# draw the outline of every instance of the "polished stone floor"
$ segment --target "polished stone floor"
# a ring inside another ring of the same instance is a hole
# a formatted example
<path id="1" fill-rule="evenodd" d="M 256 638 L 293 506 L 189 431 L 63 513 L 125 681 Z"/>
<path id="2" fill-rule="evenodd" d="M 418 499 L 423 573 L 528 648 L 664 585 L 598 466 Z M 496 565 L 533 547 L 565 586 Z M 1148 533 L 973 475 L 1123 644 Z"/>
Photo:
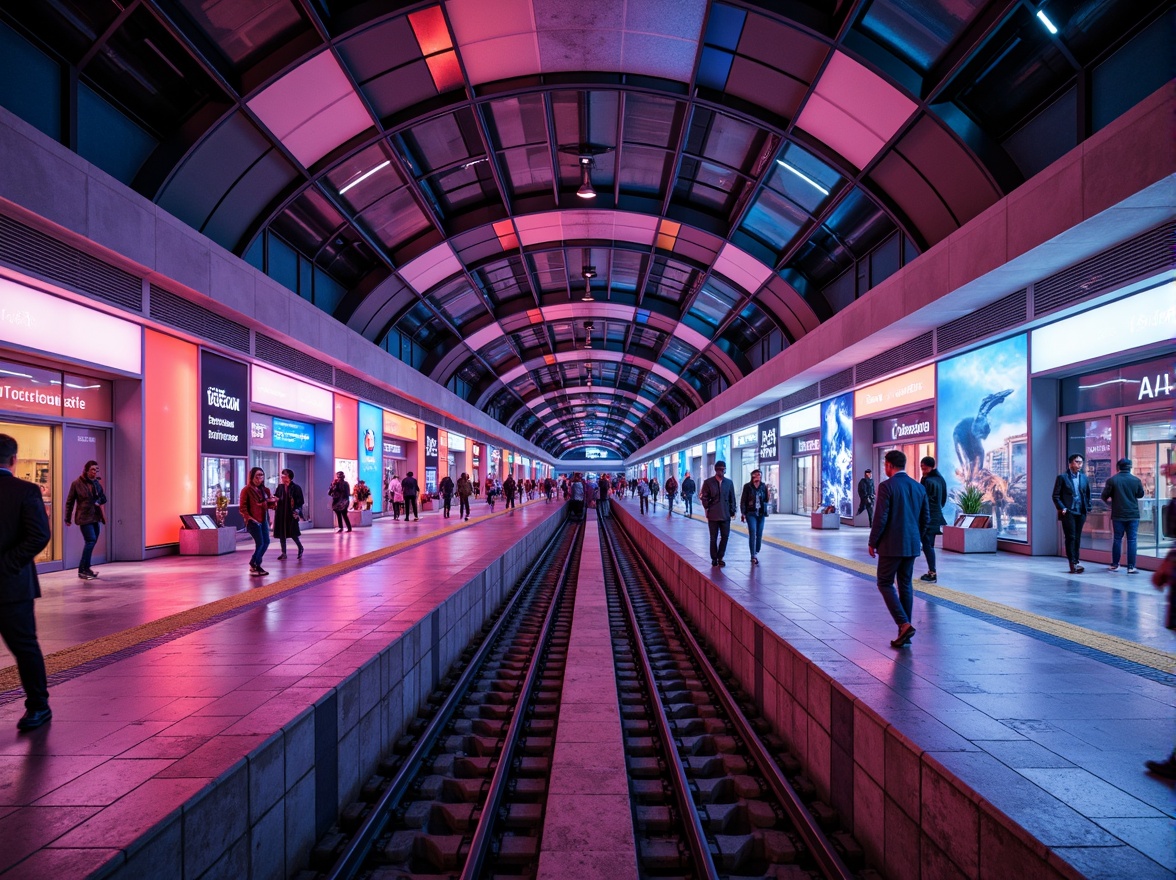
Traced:
<path id="1" fill-rule="evenodd" d="M 842 559 L 821 560 L 765 542 L 758 566 L 751 566 L 747 538 L 733 530 L 723 569 L 709 567 L 708 529 L 702 519 L 668 514 L 664 502 L 643 520 L 755 616 L 811 658 L 989 800 L 1089 877 L 1135 879 L 1176 877 L 1176 800 L 1171 783 L 1144 773 L 1143 760 L 1167 757 L 1176 739 L 1176 677 L 1073 644 L 1018 621 L 1018 611 L 1032 612 L 1171 653 L 1176 652 L 1176 634 L 1162 627 L 1166 596 L 1152 588 L 1148 574 L 1128 576 L 1091 565 L 1083 575 L 1071 575 L 1058 558 L 938 553 L 939 585 L 1008 605 L 1007 614 L 990 615 L 915 593 L 914 622 L 918 632 L 910 649 L 896 651 L 888 646 L 896 631 L 866 566 L 866 529 L 812 530 L 806 517 L 769 516 L 764 535 Z M 624 501 L 625 509 L 639 516 L 636 499 Z M 920 559 L 915 576 L 927 569 Z"/>

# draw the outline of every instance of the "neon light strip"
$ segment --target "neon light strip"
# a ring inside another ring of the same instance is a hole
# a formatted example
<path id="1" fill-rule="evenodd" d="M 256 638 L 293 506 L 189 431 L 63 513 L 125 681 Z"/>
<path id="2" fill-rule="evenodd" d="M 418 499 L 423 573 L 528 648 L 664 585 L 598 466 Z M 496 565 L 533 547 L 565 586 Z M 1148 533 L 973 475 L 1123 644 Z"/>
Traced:
<path id="1" fill-rule="evenodd" d="M 824 195 L 829 195 L 829 190 L 825 188 L 802 172 L 785 161 L 778 159 L 777 163 L 783 167 L 808 183 Z"/>
<path id="2" fill-rule="evenodd" d="M 347 184 L 339 190 L 339 194 L 343 195 L 353 188 L 384 168 L 390 165 L 390 160 L 386 160 L 379 164 Z"/>

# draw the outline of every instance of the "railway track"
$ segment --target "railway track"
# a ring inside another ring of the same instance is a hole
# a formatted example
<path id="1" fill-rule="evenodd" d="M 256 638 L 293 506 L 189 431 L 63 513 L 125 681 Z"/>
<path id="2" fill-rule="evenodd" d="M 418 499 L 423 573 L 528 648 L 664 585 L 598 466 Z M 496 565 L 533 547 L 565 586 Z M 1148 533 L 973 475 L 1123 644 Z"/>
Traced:
<path id="1" fill-rule="evenodd" d="M 296 880 L 536 877 L 584 529 L 567 524 L 477 643 L 470 646 L 362 791 L 312 853 L 311 864 Z M 647 878 L 772 878 L 776 880 L 877 878 L 873 871 L 862 869 L 862 854 L 850 835 L 837 828 L 837 813 L 813 799 L 813 786 L 746 697 L 708 656 L 634 547 L 612 521 L 601 521 L 599 546 L 588 549 L 602 554 L 628 783 L 632 802 L 638 875 Z"/>

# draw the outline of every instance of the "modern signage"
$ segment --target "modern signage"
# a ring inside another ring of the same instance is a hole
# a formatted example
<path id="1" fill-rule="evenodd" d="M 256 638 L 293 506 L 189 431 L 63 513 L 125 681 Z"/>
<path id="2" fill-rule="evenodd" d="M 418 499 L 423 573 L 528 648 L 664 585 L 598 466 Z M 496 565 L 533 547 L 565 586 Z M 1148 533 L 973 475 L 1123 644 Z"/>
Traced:
<path id="1" fill-rule="evenodd" d="M 779 458 L 778 435 L 778 420 L 773 420 L 760 424 L 757 429 L 758 435 L 758 458 L 761 464 L 771 462 L 777 462 Z"/>
<path id="2" fill-rule="evenodd" d="M 109 381 L 60 373 L 15 362 L 0 361 L 0 410 L 101 421 L 111 421 L 111 385 Z"/>
<path id="3" fill-rule="evenodd" d="M 877 413 L 916 403 L 933 400 L 935 390 L 935 365 L 928 365 L 857 390 L 854 396 L 854 410 L 855 418 L 862 418 Z"/>
<path id="4" fill-rule="evenodd" d="M 815 404 L 800 410 L 788 414 L 780 418 L 780 437 L 787 437 L 803 433 L 820 430 L 820 404 Z"/>
<path id="5" fill-rule="evenodd" d="M 418 435 L 419 423 L 407 417 L 397 413 L 385 411 L 383 415 L 383 433 L 388 436 L 395 437 L 413 442 L 417 441 Z"/>
<path id="6" fill-rule="evenodd" d="M 1031 331 L 1031 369 L 1034 374 L 1155 343 L 1170 343 L 1176 336 L 1176 282 L 1169 282 L 1154 288 L 1149 289 Z"/>
<path id="7" fill-rule="evenodd" d="M 794 456 L 806 456 L 815 455 L 820 453 L 820 432 L 814 432 L 809 434 L 798 436 L 793 439 L 793 452 Z"/>
<path id="8" fill-rule="evenodd" d="M 385 457 L 395 458 L 399 459 L 404 458 L 404 445 L 398 442 L 394 442 L 386 439 L 383 442 L 383 453 Z"/>
<path id="9" fill-rule="evenodd" d="M 874 421 L 874 442 L 900 444 L 907 441 L 922 441 L 934 438 L 935 430 L 935 408 L 927 408 L 886 419 Z"/>
<path id="10" fill-rule="evenodd" d="M 138 375 L 142 373 L 142 331 L 138 325 L 34 289 L 7 279 L 0 278 L 0 336 L 9 344 L 104 366 L 123 372 Z"/>
<path id="11" fill-rule="evenodd" d="M 272 444 L 274 448 L 313 454 L 315 450 L 315 428 L 313 424 L 274 417 L 272 421 Z"/>
<path id="12" fill-rule="evenodd" d="M 448 437 L 448 449 L 453 452 L 464 452 L 466 449 L 466 437 L 449 432 Z"/>
<path id="13" fill-rule="evenodd" d="M 1176 398 L 1176 354 L 1069 378 L 1062 380 L 1062 414 L 1071 414 L 1170 401 Z"/>
<path id="14" fill-rule="evenodd" d="M 332 392 L 293 378 L 285 376 L 255 364 L 251 368 L 252 382 L 252 403 L 305 415 L 318 421 L 330 423 L 334 415 L 334 402 Z"/>
<path id="15" fill-rule="evenodd" d="M 439 455 L 438 428 L 425 424 L 425 443 L 424 456 L 426 467 L 436 467 L 438 463 Z"/>
<path id="16" fill-rule="evenodd" d="M 758 427 L 751 427 L 734 434 L 732 440 L 733 447 L 740 448 L 756 445 L 759 439 Z"/>
<path id="17" fill-rule="evenodd" d="M 250 435 L 251 445 L 255 447 L 271 447 L 273 438 L 273 418 L 266 414 L 250 413 Z"/>
<path id="18" fill-rule="evenodd" d="M 380 407 L 360 401 L 358 409 L 358 475 L 370 487 L 381 487 L 383 469 L 382 464 L 383 438 L 382 434 L 383 420 L 383 411 Z M 376 490 L 372 495 L 372 509 L 376 511 L 382 510 L 382 493 Z"/>
<path id="19" fill-rule="evenodd" d="M 200 405 L 201 451 L 208 455 L 245 457 L 248 453 L 249 429 L 245 402 L 248 398 L 249 369 L 246 364 L 224 358 L 206 350 L 201 350 L 201 382 Z"/>

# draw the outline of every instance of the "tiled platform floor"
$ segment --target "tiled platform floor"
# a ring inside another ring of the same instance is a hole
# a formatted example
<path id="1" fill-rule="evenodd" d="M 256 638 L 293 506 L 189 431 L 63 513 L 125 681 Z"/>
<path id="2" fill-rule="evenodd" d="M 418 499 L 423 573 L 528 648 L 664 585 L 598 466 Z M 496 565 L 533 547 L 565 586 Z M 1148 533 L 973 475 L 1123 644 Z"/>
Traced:
<path id="1" fill-rule="evenodd" d="M 1161 674 L 1158 681 L 1068 649 L 1055 639 L 1036 636 L 916 594 L 913 620 L 918 631 L 910 650 L 895 651 L 887 645 L 896 630 L 871 579 L 764 543 L 759 566 L 751 567 L 746 537 L 733 530 L 724 569 L 709 568 L 708 530 L 702 520 L 667 514 L 664 504 L 642 522 L 683 549 L 689 561 L 720 588 L 923 747 L 988 800 L 1088 877 L 1140 879 L 1176 877 L 1176 802 L 1171 784 L 1145 774 L 1143 760 L 1166 757 L 1176 740 L 1176 679 Z M 1145 576 L 1114 575 L 1091 566 L 1081 577 L 1064 574 L 1057 558 L 1033 558 L 1005 554 L 973 556 L 940 553 L 939 584 L 1174 652 L 1176 635 L 1161 626 L 1164 595 L 1152 589 Z M 868 563 L 865 529 L 815 532 L 799 517 L 770 516 L 764 534 Z M 625 500 L 625 509 L 639 516 L 636 501 Z"/>
<path id="2" fill-rule="evenodd" d="M 24 709 L 19 698 L 0 707 L 0 876 L 6 878 L 83 877 L 110 860 L 242 758 L 432 610 L 474 572 L 485 568 L 521 533 L 562 509 L 540 501 L 467 527 L 283 597 L 51 687 L 53 723 L 27 734 L 18 734 L 14 723 Z M 242 550 L 233 561 L 177 558 L 105 566 L 96 588 L 66 574 L 46 577 L 48 598 L 37 607 L 46 643 L 64 645 L 251 587 Z M 389 523 L 344 535 L 312 533 L 302 566 L 331 563 L 426 530 L 451 529 L 436 515 L 408 525 Z M 244 822 L 248 797 L 218 810 Z M 313 822 L 313 802 L 302 821 Z M 283 571 L 279 564 L 269 567 L 275 578 Z M 186 864 L 184 876 L 202 873 Z"/>

